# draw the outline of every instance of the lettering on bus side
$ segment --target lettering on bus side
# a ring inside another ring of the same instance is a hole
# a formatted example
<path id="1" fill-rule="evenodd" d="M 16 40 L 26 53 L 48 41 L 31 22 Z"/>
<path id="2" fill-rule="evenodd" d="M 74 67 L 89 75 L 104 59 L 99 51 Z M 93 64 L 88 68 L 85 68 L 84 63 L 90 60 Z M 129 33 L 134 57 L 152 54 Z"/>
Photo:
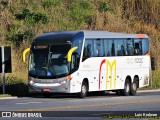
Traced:
<path id="1" fill-rule="evenodd" d="M 106 59 L 102 60 L 101 65 L 100 63 L 99 76 L 99 82 L 98 86 L 99 84 L 98 89 L 100 90 L 101 85 L 100 87 L 101 79 L 101 72 L 103 64 L 106 64 L 106 89 L 109 89 L 109 86 L 111 90 L 113 88 L 112 81 L 113 80 L 114 80 L 114 90 L 116 87 L 116 60 L 113 60 L 113 62 L 111 62 L 108 60 L 104 60 Z M 110 83 L 110 84 L 107 83 L 111 82 Z M 112 79 L 113 77 L 114 79 Z"/>
<path id="2" fill-rule="evenodd" d="M 127 60 L 126 60 L 128 64 L 132 64 L 137 63 L 138 64 L 139 62 L 140 66 L 141 66 L 143 62 L 143 57 L 139 58 L 127 58 Z"/>

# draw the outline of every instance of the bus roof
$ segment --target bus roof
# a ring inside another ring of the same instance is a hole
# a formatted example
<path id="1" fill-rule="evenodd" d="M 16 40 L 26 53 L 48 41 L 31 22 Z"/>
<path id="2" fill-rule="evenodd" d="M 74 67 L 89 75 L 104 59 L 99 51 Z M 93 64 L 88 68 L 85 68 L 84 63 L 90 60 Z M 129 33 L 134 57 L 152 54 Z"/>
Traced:
<path id="1" fill-rule="evenodd" d="M 85 38 L 96 38 L 94 37 L 99 38 L 147 38 L 149 37 L 145 34 L 131 34 L 116 32 L 102 31 L 83 31 L 84 33 Z"/>
<path id="2" fill-rule="evenodd" d="M 50 44 L 51 41 L 53 44 L 53 40 L 55 43 L 60 42 L 64 42 L 69 41 L 74 37 L 79 34 L 83 34 L 85 38 L 147 38 L 149 37 L 145 34 L 130 34 L 124 33 L 112 32 L 106 31 L 90 30 L 81 30 L 77 31 L 58 31 L 45 33 L 37 37 L 33 42 L 33 43 L 38 44 L 44 43 L 46 44 Z"/>

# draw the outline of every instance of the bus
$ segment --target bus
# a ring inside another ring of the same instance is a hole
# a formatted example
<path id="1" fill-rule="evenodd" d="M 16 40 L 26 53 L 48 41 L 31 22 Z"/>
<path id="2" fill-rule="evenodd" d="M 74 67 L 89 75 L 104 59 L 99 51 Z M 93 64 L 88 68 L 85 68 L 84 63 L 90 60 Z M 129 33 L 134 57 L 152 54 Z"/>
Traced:
<path id="1" fill-rule="evenodd" d="M 31 47 L 26 49 L 23 53 L 23 58 L 25 62 L 26 53 L 29 52 L 29 64 L 28 71 L 29 75 L 28 79 L 29 93 L 42 93 L 46 96 L 50 93 L 76 93 L 81 98 L 85 98 L 88 92 L 99 91 L 113 91 L 123 96 L 136 95 L 137 89 L 138 88 L 144 87 L 149 85 L 149 78 L 150 76 L 151 64 L 149 46 L 149 37 L 145 34 L 131 34 L 114 32 L 104 31 L 94 31 L 81 30 L 77 31 L 58 31 L 45 33 L 39 36 L 32 41 Z"/>

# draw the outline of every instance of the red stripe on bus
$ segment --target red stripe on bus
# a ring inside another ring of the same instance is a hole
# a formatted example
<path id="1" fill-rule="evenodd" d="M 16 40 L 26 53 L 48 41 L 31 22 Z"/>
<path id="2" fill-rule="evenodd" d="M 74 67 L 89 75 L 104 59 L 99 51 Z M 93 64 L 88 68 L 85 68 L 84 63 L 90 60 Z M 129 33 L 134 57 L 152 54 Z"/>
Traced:
<path id="1" fill-rule="evenodd" d="M 103 59 L 100 65 L 99 76 L 99 84 L 98 89 L 100 89 L 100 85 L 101 77 L 101 73 L 102 65 L 106 62 L 105 58 L 104 61 Z"/>

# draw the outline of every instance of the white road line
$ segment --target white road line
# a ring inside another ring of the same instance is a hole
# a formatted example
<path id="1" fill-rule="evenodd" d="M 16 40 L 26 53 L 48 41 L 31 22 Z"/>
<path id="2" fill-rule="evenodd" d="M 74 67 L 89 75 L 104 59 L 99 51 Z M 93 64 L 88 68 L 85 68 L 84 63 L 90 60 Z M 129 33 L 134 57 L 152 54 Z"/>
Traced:
<path id="1" fill-rule="evenodd" d="M 24 103 L 15 103 L 18 104 L 32 104 L 41 103 L 43 102 L 28 102 Z"/>
<path id="2" fill-rule="evenodd" d="M 160 89 L 155 89 L 157 90 L 138 90 L 139 93 L 144 92 L 159 92 L 160 90 Z"/>

